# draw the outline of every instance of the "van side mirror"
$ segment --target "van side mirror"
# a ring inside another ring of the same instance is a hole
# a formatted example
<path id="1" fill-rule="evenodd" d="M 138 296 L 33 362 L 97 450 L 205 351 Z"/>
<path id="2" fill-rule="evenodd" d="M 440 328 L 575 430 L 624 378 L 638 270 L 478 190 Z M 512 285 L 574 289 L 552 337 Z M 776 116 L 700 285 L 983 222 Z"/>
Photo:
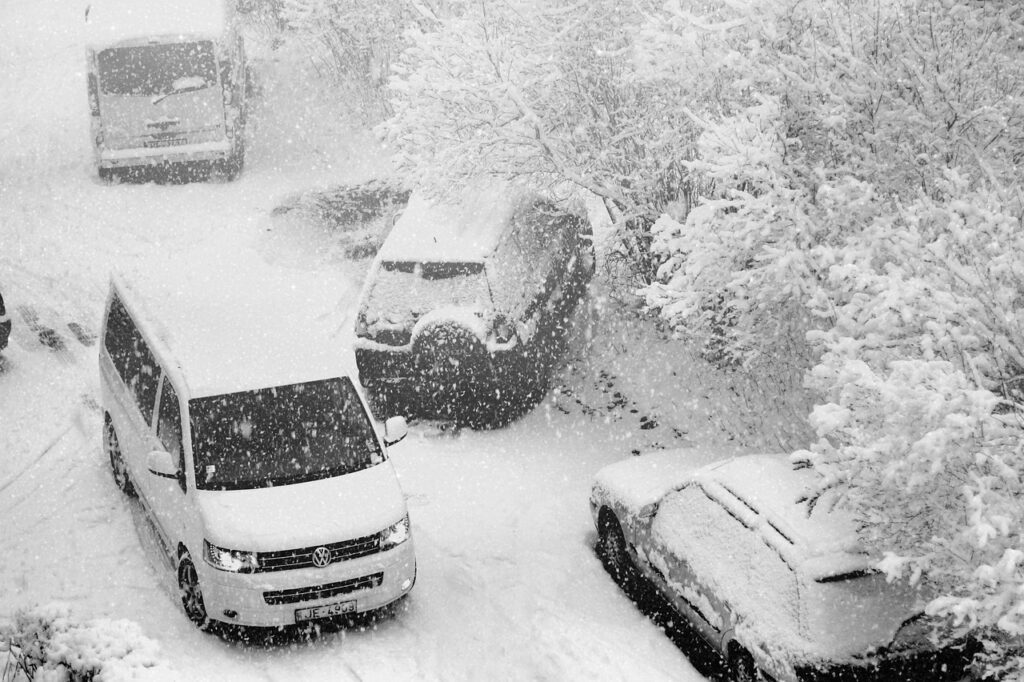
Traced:
<path id="1" fill-rule="evenodd" d="M 179 475 L 178 469 L 176 464 L 170 453 L 162 450 L 157 450 L 149 453 L 147 460 L 147 467 L 152 474 L 167 478 L 177 479 Z"/>
<path id="2" fill-rule="evenodd" d="M 393 445 L 399 442 L 405 438 L 408 432 L 408 426 L 405 418 L 401 416 L 395 416 L 387 419 L 385 423 L 384 434 L 384 441 L 387 446 Z"/>

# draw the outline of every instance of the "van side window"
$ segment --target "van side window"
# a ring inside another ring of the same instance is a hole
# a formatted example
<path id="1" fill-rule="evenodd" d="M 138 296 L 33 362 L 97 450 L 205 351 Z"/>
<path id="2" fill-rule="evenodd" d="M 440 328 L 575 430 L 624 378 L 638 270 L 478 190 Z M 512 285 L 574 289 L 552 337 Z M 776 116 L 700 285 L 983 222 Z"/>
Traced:
<path id="1" fill-rule="evenodd" d="M 177 396 L 169 380 L 165 376 L 162 387 L 157 427 L 157 436 L 166 450 L 178 464 L 179 471 L 185 472 L 184 451 L 182 444 L 182 430 L 180 408 Z"/>
<path id="2" fill-rule="evenodd" d="M 128 368 L 131 355 L 133 322 L 116 294 L 112 299 L 109 309 L 104 344 L 119 375 L 124 379 L 128 376 Z"/>
<path id="3" fill-rule="evenodd" d="M 147 424 L 151 424 L 159 377 L 159 369 L 152 354 L 120 299 L 115 294 L 111 301 L 104 341 L 115 368 L 122 379 L 131 390 Z"/>

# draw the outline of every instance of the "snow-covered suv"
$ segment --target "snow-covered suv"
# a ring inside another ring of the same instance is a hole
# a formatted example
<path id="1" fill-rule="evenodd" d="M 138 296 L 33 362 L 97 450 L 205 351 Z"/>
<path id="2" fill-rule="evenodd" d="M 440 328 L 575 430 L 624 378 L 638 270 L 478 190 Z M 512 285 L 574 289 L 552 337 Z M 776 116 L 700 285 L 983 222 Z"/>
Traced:
<path id="1" fill-rule="evenodd" d="M 695 470 L 690 461 L 707 459 L 698 451 L 672 450 L 637 457 L 602 468 L 595 480 L 590 504 L 598 532 L 598 552 L 610 573 L 622 583 L 636 583 L 637 572 L 657 588 L 682 618 L 728 661 L 734 681 L 769 679 L 788 682 L 807 680 L 954 680 L 962 678 L 969 655 L 964 645 L 936 647 L 923 607 L 930 597 L 926 587 L 886 579 L 858 546 L 854 518 L 820 504 L 811 512 L 799 501 L 810 491 L 812 472 L 794 469 L 786 455 L 752 455 L 725 460 Z"/>
<path id="2" fill-rule="evenodd" d="M 444 203 L 415 191 L 378 253 L 367 278 L 358 310 L 355 351 L 359 376 L 375 411 L 451 418 L 471 424 L 499 424 L 518 414 L 545 393 L 556 361 L 564 351 L 569 320 L 595 269 L 590 223 L 537 196 L 502 185 L 485 184 L 466 192 L 460 200 Z"/>

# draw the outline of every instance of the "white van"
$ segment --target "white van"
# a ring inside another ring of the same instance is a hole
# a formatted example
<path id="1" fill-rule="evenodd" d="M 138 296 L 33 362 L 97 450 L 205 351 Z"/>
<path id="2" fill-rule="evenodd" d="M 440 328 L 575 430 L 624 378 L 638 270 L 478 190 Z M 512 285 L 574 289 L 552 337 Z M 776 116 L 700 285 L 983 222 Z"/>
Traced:
<path id="1" fill-rule="evenodd" d="M 228 0 L 93 0 L 86 12 L 87 42 L 87 81 L 95 159 L 100 177 L 105 179 L 122 170 L 147 166 L 188 164 L 219 170 L 232 179 L 240 173 L 245 158 L 244 134 L 247 108 L 247 69 L 242 36 Z"/>
<path id="2" fill-rule="evenodd" d="M 387 420 L 380 438 L 336 344 L 303 318 L 303 301 L 285 287 L 254 287 L 250 302 L 208 291 L 200 299 L 184 296 L 156 277 L 151 280 L 113 276 L 103 321 L 99 362 L 104 415 L 103 440 L 117 486 L 138 499 L 177 580 L 186 615 L 201 628 L 213 621 L 249 626 L 277 626 L 378 609 L 410 593 L 417 573 L 406 502 L 385 447 L 403 439 L 407 426 L 401 416 Z"/>

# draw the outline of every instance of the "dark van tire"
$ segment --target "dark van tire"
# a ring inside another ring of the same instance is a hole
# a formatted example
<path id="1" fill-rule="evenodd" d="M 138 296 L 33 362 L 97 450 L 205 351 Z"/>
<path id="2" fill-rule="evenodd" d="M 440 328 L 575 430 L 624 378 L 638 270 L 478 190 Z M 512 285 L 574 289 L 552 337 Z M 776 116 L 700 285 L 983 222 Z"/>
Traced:
<path id="1" fill-rule="evenodd" d="M 228 158 L 219 163 L 219 170 L 226 180 L 231 181 L 235 181 L 240 175 L 244 166 L 245 156 L 245 146 L 243 137 L 239 137 L 238 142 L 229 158 Z"/>
<path id="2" fill-rule="evenodd" d="M 211 623 L 206 610 L 196 569 L 187 552 L 180 559 L 177 573 L 180 598 L 186 615 L 192 623 L 202 630 L 208 629 Z"/>
<path id="3" fill-rule="evenodd" d="M 136 493 L 128 471 L 110 415 L 106 413 L 104 422 L 103 433 L 104 448 L 110 461 L 111 469 L 114 481 L 118 488 L 128 497 L 136 497 Z"/>

